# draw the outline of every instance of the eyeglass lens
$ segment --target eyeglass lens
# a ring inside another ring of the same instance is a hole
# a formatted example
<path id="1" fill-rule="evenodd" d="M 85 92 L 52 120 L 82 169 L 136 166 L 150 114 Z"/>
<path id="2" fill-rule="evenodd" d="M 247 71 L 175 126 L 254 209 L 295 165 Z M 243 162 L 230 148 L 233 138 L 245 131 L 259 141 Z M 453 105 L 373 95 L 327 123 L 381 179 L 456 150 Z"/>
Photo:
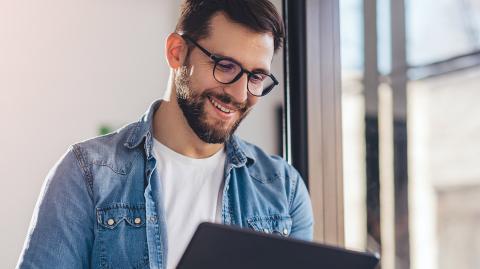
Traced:
<path id="1" fill-rule="evenodd" d="M 243 73 L 242 68 L 236 63 L 227 59 L 223 59 L 215 63 L 214 73 L 214 77 L 217 81 L 221 83 L 228 84 L 238 80 Z M 248 75 L 248 81 L 247 88 L 249 92 L 253 95 L 258 96 L 262 96 L 265 89 L 267 93 L 274 83 L 271 77 L 265 74 L 259 73 L 252 73 Z"/>

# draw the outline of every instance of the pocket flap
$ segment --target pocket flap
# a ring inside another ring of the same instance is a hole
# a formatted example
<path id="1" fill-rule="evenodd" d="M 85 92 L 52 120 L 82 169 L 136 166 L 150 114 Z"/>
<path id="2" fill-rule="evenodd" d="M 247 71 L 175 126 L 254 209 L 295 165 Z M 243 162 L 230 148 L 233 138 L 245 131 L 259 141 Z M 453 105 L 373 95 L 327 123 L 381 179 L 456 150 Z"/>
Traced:
<path id="1" fill-rule="evenodd" d="M 247 221 L 248 225 L 256 231 L 261 232 L 272 234 L 275 234 L 283 236 L 287 236 L 291 233 L 292 221 L 290 216 L 273 215 L 271 216 L 259 216 L 248 218 Z"/>
<path id="2" fill-rule="evenodd" d="M 120 223 L 123 221 L 134 227 L 141 227 L 145 225 L 146 219 L 145 206 L 143 205 L 114 204 L 108 207 L 101 208 L 97 208 L 97 220 L 98 224 L 106 228 L 113 229 Z"/>

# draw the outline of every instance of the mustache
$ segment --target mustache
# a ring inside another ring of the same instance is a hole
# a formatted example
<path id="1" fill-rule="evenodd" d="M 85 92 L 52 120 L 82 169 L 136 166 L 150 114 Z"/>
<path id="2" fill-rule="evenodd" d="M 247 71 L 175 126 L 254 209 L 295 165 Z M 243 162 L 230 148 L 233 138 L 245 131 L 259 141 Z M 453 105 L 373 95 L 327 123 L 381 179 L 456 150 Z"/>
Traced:
<path id="1" fill-rule="evenodd" d="M 245 111 L 249 108 L 248 107 L 247 101 L 246 101 L 242 103 L 234 102 L 232 97 L 230 95 L 226 94 L 221 94 L 209 92 L 205 92 L 201 94 L 203 98 L 207 98 L 210 96 L 217 98 L 217 99 L 226 104 L 232 106 L 241 111 Z"/>

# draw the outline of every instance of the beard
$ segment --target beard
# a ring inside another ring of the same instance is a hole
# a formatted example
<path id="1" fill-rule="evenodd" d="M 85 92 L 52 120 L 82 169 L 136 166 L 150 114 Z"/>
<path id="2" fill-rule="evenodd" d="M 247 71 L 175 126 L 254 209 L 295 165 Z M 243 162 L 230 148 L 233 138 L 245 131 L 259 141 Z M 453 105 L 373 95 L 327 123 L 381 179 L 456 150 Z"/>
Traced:
<path id="1" fill-rule="evenodd" d="M 199 138 L 206 143 L 213 144 L 217 144 L 224 143 L 229 140 L 236 130 L 241 122 L 247 115 L 249 113 L 250 109 L 246 101 L 243 103 L 234 103 L 230 95 L 216 93 L 212 90 L 204 90 L 199 94 L 190 88 L 190 82 L 187 66 L 182 66 L 175 78 L 176 94 L 177 101 L 190 127 Z M 210 101 L 209 96 L 217 98 L 224 103 L 235 107 L 240 114 L 240 117 L 229 127 L 219 120 L 211 119 L 209 124 L 209 118 L 205 110 L 205 103 Z"/>

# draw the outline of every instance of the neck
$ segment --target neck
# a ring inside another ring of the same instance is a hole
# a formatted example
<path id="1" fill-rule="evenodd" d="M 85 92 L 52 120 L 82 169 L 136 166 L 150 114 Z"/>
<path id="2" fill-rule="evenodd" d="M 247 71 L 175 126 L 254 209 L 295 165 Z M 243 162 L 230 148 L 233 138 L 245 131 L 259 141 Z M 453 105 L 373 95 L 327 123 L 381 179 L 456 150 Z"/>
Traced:
<path id="1" fill-rule="evenodd" d="M 155 113 L 153 120 L 153 128 L 154 136 L 159 142 L 178 153 L 191 158 L 205 158 L 211 156 L 223 148 L 225 144 L 212 144 L 206 143 L 199 138 L 190 127 L 177 102 L 174 84 L 171 82 L 167 91 L 167 97 L 169 94 L 169 100 L 164 99 Z"/>

